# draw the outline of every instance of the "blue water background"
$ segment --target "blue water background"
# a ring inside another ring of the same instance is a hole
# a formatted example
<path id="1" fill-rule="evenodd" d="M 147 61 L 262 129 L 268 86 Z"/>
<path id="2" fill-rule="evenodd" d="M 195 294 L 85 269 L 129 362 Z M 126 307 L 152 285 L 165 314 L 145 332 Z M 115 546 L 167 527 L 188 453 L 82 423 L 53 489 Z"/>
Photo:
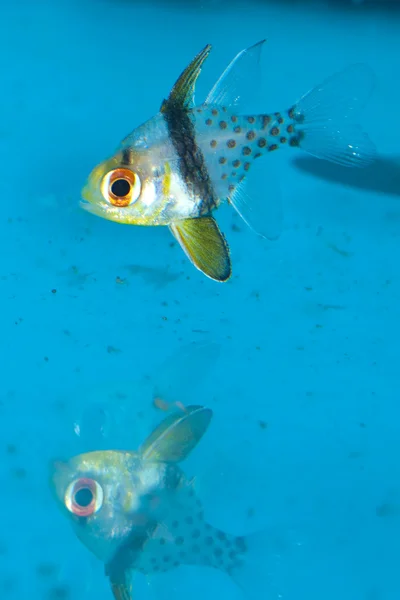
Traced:
<path id="1" fill-rule="evenodd" d="M 269 530 L 264 556 L 257 556 L 269 577 L 268 597 L 272 600 L 399 600 L 398 570 L 400 547 L 399 388 L 399 267 L 400 195 L 399 105 L 400 16 L 393 3 L 376 7 L 367 4 L 271 1 L 215 2 L 144 2 L 100 0 L 2 1 L 0 22 L 1 290 L 1 338 L 0 441 L 1 462 L 0 599 L 71 600 L 112 598 L 103 569 L 76 538 L 50 495 L 46 469 L 50 459 L 99 448 L 120 447 L 135 448 L 165 414 L 152 405 L 155 394 L 169 401 L 206 404 L 215 411 L 212 426 L 185 466 L 189 475 L 195 475 L 208 520 L 233 534 Z M 227 285 L 216 284 L 193 269 L 166 229 L 122 227 L 79 210 L 80 190 L 91 167 L 111 153 L 123 136 L 156 112 L 181 70 L 207 42 L 215 47 L 197 87 L 200 101 L 236 52 L 265 37 L 269 40 L 264 50 L 262 110 L 283 110 L 323 78 L 353 62 L 367 62 L 377 73 L 377 87 L 362 120 L 381 153 L 380 162 L 365 171 L 352 172 L 313 160 L 295 150 L 267 160 L 255 192 L 272 202 L 277 170 L 285 207 L 284 232 L 275 244 L 255 236 L 228 207 L 220 210 L 217 218 L 231 245 L 234 275 Z M 205 569 L 184 568 L 155 578 L 150 586 L 140 577 L 135 598 L 241 598 L 240 591 L 226 575 Z"/>

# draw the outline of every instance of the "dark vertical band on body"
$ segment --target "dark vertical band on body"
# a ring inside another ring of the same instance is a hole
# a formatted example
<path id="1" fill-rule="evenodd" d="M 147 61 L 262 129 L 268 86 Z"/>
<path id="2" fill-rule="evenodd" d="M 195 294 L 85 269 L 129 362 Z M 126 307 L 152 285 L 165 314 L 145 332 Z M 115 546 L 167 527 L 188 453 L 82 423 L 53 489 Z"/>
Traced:
<path id="1" fill-rule="evenodd" d="M 191 119 L 186 109 L 172 102 L 165 101 L 163 107 L 163 114 L 171 140 L 179 158 L 179 164 L 180 174 L 190 194 L 194 197 L 201 198 L 202 203 L 201 207 L 210 210 L 216 206 L 216 200 L 211 180 L 209 176 L 203 155 L 196 142 L 196 137 L 194 127 Z"/>

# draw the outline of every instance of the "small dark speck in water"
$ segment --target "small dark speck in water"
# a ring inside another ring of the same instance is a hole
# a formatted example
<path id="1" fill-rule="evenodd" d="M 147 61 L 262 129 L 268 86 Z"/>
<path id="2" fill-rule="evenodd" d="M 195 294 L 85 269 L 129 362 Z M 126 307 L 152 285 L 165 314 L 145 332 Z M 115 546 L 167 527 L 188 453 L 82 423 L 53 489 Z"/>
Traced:
<path id="1" fill-rule="evenodd" d="M 27 470 L 21 467 L 18 467 L 14 469 L 13 468 L 12 472 L 15 478 L 19 479 L 21 480 L 26 478 L 27 474 Z"/>
<path id="2" fill-rule="evenodd" d="M 43 577 L 45 578 L 55 576 L 59 569 L 58 566 L 52 563 L 39 563 L 41 564 L 37 565 L 36 572 L 38 576 Z"/>
<path id="3" fill-rule="evenodd" d="M 149 284 L 154 286 L 156 289 L 160 289 L 173 282 L 177 280 L 181 275 L 180 273 L 170 272 L 168 267 L 164 269 L 164 268 L 149 267 L 140 265 L 127 265 L 126 267 L 132 275 L 141 276 L 144 281 Z"/>
<path id="4" fill-rule="evenodd" d="M 17 453 L 17 446 L 14 444 L 10 443 L 6 445 L 6 450 L 8 454 L 13 455 Z"/>
<path id="5" fill-rule="evenodd" d="M 354 253 L 343 250 L 337 247 L 335 244 L 331 243 L 332 244 L 328 244 L 328 248 L 332 249 L 333 251 L 342 256 L 348 258 L 353 256 L 354 254 Z"/>
<path id="6" fill-rule="evenodd" d="M 376 515 L 379 517 L 386 517 L 395 516 L 399 514 L 400 512 L 400 507 L 397 505 L 389 503 L 384 503 L 376 507 Z"/>
<path id="7" fill-rule="evenodd" d="M 121 353 L 121 350 L 117 348 L 110 345 L 108 346 L 107 347 L 107 352 L 110 354 L 117 354 Z"/>
<path id="8" fill-rule="evenodd" d="M 264 430 L 267 429 L 268 425 L 268 423 L 266 421 L 260 420 L 259 423 L 260 428 Z"/>
<path id="9" fill-rule="evenodd" d="M 332 310 L 344 310 L 345 308 L 345 306 L 344 305 L 326 304 L 318 304 L 318 307 L 325 311 Z"/>
<path id="10" fill-rule="evenodd" d="M 47 596 L 46 600 L 69 600 L 70 597 L 71 599 L 70 588 L 66 585 L 59 585 L 57 586 L 52 588 L 49 592 Z"/>

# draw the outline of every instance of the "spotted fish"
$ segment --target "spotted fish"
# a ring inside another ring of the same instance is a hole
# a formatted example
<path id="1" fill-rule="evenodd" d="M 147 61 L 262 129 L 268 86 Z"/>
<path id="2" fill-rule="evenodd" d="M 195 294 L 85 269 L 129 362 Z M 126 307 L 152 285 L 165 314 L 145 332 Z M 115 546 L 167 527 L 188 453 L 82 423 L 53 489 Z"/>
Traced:
<path id="1" fill-rule="evenodd" d="M 231 274 L 231 263 L 228 245 L 211 213 L 226 199 L 254 231 L 268 239 L 277 239 L 281 230 L 282 213 L 278 195 L 260 193 L 259 197 L 250 198 L 244 190 L 244 182 L 254 160 L 282 148 L 300 148 L 314 156 L 347 166 L 364 166 L 375 160 L 376 152 L 374 145 L 356 123 L 354 119 L 370 95 L 374 81 L 374 75 L 366 65 L 354 65 L 328 79 L 310 91 L 288 109 L 282 111 L 255 115 L 242 113 L 244 97 L 254 93 L 263 41 L 239 53 L 228 66 L 201 105 L 195 105 L 195 84 L 212 47 L 208 44 L 193 60 L 180 76 L 167 99 L 163 101 L 159 113 L 136 129 L 124 139 L 114 155 L 94 168 L 83 190 L 81 206 L 89 212 L 116 222 L 135 225 L 168 226 L 192 263 L 207 276 L 217 281 L 226 282 Z M 265 172 L 266 189 L 270 192 L 273 173 Z"/>
<path id="2" fill-rule="evenodd" d="M 184 564 L 213 567 L 229 574 L 243 588 L 248 581 L 245 574 L 254 572 L 249 568 L 261 553 L 260 544 L 264 534 L 255 534 L 245 537 L 232 535 L 217 529 L 205 521 L 202 504 L 196 494 L 192 481 L 188 480 L 178 464 L 193 450 L 209 426 L 212 415 L 211 410 L 200 406 L 190 406 L 184 411 L 169 415 L 151 434 L 137 452 L 117 451 L 97 451 L 79 455 L 66 462 L 55 461 L 52 466 L 51 483 L 57 502 L 72 524 L 79 539 L 103 562 L 115 600 L 132 600 L 133 594 L 132 572 L 140 572 L 146 575 L 167 571 Z"/>

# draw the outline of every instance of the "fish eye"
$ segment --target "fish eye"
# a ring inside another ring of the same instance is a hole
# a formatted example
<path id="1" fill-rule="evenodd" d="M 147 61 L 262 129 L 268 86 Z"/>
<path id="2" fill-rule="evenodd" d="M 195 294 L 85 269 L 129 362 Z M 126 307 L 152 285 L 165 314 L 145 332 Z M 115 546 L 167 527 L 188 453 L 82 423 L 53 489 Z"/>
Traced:
<path id="1" fill-rule="evenodd" d="M 69 485 L 65 494 L 65 504 L 68 510 L 76 516 L 85 517 L 91 516 L 101 508 L 104 496 L 102 488 L 98 482 L 89 478 L 81 478 L 74 481 Z"/>
<path id="2" fill-rule="evenodd" d="M 140 178 L 132 170 L 121 168 L 108 172 L 103 178 L 101 185 L 101 192 L 106 201 L 114 206 L 121 207 L 126 207 L 137 200 L 141 191 L 141 185 Z"/>

